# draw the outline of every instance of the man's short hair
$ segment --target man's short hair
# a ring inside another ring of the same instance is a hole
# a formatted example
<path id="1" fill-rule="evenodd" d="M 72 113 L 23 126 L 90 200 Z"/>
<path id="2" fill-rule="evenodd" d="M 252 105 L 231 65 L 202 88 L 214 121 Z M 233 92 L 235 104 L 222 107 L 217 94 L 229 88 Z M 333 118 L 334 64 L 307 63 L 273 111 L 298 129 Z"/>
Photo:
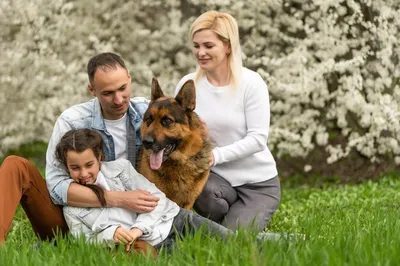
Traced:
<path id="1" fill-rule="evenodd" d="M 125 64 L 122 58 L 118 55 L 117 54 L 108 52 L 109 53 L 101 53 L 91 58 L 88 63 L 87 67 L 87 71 L 90 83 L 93 85 L 94 76 L 97 69 L 99 68 L 103 71 L 115 70 L 118 66 L 123 67 L 121 68 L 127 69 Z"/>

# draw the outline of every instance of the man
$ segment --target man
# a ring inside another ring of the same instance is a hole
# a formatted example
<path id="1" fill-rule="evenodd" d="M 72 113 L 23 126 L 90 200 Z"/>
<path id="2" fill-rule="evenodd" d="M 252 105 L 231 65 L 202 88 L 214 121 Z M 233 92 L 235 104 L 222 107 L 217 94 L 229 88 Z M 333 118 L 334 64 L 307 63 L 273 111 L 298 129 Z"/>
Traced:
<path id="1" fill-rule="evenodd" d="M 91 128 L 97 130 L 102 135 L 106 145 L 105 150 L 105 161 L 114 160 L 118 158 L 126 158 L 135 166 L 136 155 L 140 146 L 140 127 L 143 115 L 149 103 L 143 98 L 131 98 L 131 78 L 123 60 L 120 56 L 112 53 L 102 53 L 91 58 L 87 67 L 89 79 L 88 89 L 95 98 L 87 102 L 73 106 L 63 112 L 57 120 L 49 142 L 46 157 L 46 184 L 37 169 L 28 161 L 16 156 L 10 156 L 6 158 L 0 170 L 0 244 L 5 241 L 7 233 L 10 228 L 15 211 L 19 203 L 22 205 L 35 231 L 41 239 L 52 239 L 56 230 L 66 234 L 68 230 L 62 215 L 62 210 L 58 205 L 68 205 L 82 207 L 102 207 L 92 190 L 76 183 L 72 183 L 65 168 L 55 160 L 55 147 L 62 136 L 70 129 L 85 128 Z M 151 195 L 147 191 L 138 190 L 124 192 L 106 191 L 105 196 L 109 207 L 120 207 L 140 213 L 152 211 L 157 206 L 158 198 Z"/>

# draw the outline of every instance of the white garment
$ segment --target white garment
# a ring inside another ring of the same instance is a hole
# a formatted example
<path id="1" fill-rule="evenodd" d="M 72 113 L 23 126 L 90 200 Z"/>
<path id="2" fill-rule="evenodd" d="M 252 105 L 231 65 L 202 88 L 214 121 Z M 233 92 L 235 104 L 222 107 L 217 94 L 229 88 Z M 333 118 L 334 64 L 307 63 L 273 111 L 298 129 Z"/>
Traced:
<path id="1" fill-rule="evenodd" d="M 211 139 L 216 143 L 216 148 L 212 150 L 215 160 L 215 164 L 211 170 L 218 174 L 228 181 L 233 186 L 239 186 L 244 184 L 262 182 L 277 176 L 276 164 L 272 155 L 267 146 L 267 142 L 270 120 L 270 112 L 269 95 L 267 86 L 259 74 L 246 68 L 243 68 L 240 84 L 235 89 L 230 86 L 216 87 L 209 83 L 205 75 L 195 82 L 196 88 L 196 107 L 195 112 L 206 122 Z M 195 79 L 195 73 L 191 73 L 182 78 L 178 84 L 174 94 L 177 94 L 184 83 L 190 79 Z"/>
<path id="2" fill-rule="evenodd" d="M 99 186 L 105 190 L 109 191 L 110 189 L 110 188 L 107 183 L 105 178 L 101 171 L 99 171 L 98 176 L 97 175 L 96 180 L 94 184 L 95 184 Z"/>
<path id="3" fill-rule="evenodd" d="M 132 212 L 121 208 L 115 208 L 112 210 L 113 214 L 110 220 L 115 224 L 119 224 L 124 227 L 128 229 L 135 222 L 129 219 L 132 215 Z M 157 228 L 152 229 L 157 231 L 157 233 L 154 233 L 152 238 L 147 237 L 147 241 L 153 245 L 155 245 L 162 241 L 164 241 L 172 227 L 172 220 L 167 221 L 169 222 L 159 223 Z M 97 176 L 95 184 L 101 187 L 105 190 L 111 190 L 103 173 L 100 171 Z"/>
<path id="4" fill-rule="evenodd" d="M 108 120 L 104 119 L 104 120 L 107 130 L 112 136 L 114 143 L 115 149 L 115 158 L 122 158 L 127 159 L 127 153 L 126 124 L 127 114 L 125 113 L 123 117 L 117 120 Z"/>
<path id="5" fill-rule="evenodd" d="M 76 237 L 83 235 L 89 242 L 100 243 L 110 247 L 115 246 L 113 238 L 116 229 L 121 225 L 128 230 L 135 227 L 141 230 L 143 234 L 139 239 L 143 240 L 152 245 L 157 245 L 166 239 L 172 227 L 174 217 L 179 213 L 180 209 L 177 204 L 168 199 L 156 186 L 136 171 L 128 160 L 122 159 L 118 159 L 114 161 L 102 162 L 101 171 L 96 180 L 96 183 L 104 188 L 108 187 L 111 191 L 145 190 L 150 192 L 150 194 L 159 198 L 158 204 L 154 210 L 148 213 L 137 213 L 117 207 L 103 208 L 87 208 L 68 206 L 63 207 L 64 218 L 72 235 Z M 105 182 L 108 186 L 103 186 Z"/>

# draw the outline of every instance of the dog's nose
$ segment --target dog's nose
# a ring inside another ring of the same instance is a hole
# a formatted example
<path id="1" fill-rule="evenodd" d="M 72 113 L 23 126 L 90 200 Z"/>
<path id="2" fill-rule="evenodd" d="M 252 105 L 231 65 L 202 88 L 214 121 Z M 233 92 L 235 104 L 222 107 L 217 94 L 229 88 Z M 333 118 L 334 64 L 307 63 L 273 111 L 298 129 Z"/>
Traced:
<path id="1" fill-rule="evenodd" d="M 142 143 L 145 149 L 151 149 L 153 144 L 154 144 L 154 138 L 150 136 L 145 136 L 143 137 L 142 138 Z"/>

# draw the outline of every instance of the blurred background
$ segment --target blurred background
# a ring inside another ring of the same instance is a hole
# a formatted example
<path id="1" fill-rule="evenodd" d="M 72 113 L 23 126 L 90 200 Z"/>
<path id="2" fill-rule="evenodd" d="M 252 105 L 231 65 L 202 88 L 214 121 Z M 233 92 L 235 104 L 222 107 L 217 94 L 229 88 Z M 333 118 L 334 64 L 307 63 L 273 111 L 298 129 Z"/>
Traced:
<path id="1" fill-rule="evenodd" d="M 259 73 L 268 84 L 271 103 L 271 124 L 268 144 L 277 161 L 281 179 L 296 178 L 309 182 L 316 181 L 354 182 L 376 178 L 387 172 L 399 172 L 400 158 L 400 66 L 400 1 L 396 0 L 302 0 L 286 1 L 282 0 L 222 1 L 198 0 L 133 1 L 115 0 L 100 1 L 78 0 L 1 0 L 0 5 L 0 107 L 0 156 L 23 151 L 26 157 L 33 156 L 43 164 L 46 144 L 58 115 L 69 106 L 88 100 L 86 65 L 89 59 L 97 53 L 111 51 L 119 54 L 124 58 L 131 73 L 133 95 L 149 97 L 151 77 L 157 77 L 164 91 L 171 96 L 179 79 L 195 69 L 188 32 L 191 24 L 198 15 L 212 9 L 229 13 L 238 20 L 245 66 Z"/>

